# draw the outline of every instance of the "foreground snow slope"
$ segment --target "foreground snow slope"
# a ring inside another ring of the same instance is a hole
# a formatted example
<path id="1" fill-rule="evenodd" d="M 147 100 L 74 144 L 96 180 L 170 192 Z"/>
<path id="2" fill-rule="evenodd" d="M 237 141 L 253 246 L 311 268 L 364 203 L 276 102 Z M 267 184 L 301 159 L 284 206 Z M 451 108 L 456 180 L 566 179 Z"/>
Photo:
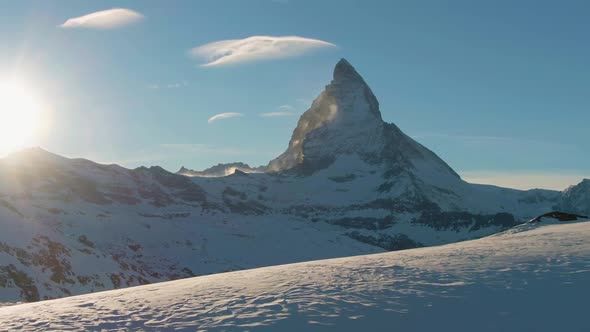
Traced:
<path id="1" fill-rule="evenodd" d="M 0 308 L 0 327 L 8 329 L 21 329 L 29 331 L 78 329 L 83 330 L 120 329 L 149 330 L 237 330 L 262 329 L 302 331 L 311 329 L 326 330 L 363 330 L 421 331 L 425 330 L 482 331 L 587 331 L 587 300 L 590 293 L 590 222 L 537 227 L 524 225 L 500 234 L 482 239 L 442 246 L 362 256 L 307 262 L 213 275 L 22 305 Z"/>

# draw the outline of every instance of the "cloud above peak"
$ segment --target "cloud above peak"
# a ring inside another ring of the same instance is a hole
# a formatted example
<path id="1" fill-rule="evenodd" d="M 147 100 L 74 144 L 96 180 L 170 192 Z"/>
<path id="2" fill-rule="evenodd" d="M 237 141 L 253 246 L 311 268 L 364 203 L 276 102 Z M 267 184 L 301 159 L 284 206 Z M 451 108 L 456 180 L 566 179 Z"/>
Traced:
<path id="1" fill-rule="evenodd" d="M 79 28 L 102 29 L 113 29 L 141 21 L 144 17 L 143 15 L 130 9 L 118 8 L 112 9 L 92 13 L 78 17 L 68 19 L 59 27 L 66 28 Z"/>
<path id="2" fill-rule="evenodd" d="M 244 39 L 226 40 L 218 41 L 199 46 L 191 49 L 190 54 L 194 57 L 208 62 L 201 66 L 213 66 L 242 63 L 263 60 L 277 59 L 302 55 L 311 51 L 322 48 L 337 47 L 333 44 L 322 40 L 295 36 L 285 36 L 281 37 L 267 36 L 253 36 Z"/>
<path id="3" fill-rule="evenodd" d="M 228 113 L 223 113 L 215 115 L 208 119 L 208 123 L 210 124 L 214 122 L 215 121 L 230 118 L 243 116 L 242 115 L 241 113 L 227 112 Z"/>

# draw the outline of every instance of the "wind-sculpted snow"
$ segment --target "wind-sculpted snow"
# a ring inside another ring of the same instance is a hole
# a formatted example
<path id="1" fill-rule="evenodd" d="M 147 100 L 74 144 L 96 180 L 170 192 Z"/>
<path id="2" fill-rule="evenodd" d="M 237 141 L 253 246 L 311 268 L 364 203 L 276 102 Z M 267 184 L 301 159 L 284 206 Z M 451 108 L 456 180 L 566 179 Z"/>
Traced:
<path id="1" fill-rule="evenodd" d="M 590 222 L 537 227 L 526 225 L 488 238 L 443 246 L 372 255 L 317 261 L 234 272 L 42 302 L 0 308 L 0 325 L 3 329 L 32 331 L 57 330 L 200 330 L 270 330 L 293 331 L 316 330 L 343 331 L 374 330 L 407 331 L 450 330 L 455 331 L 585 331 L 587 327 L 587 298 L 590 293 Z"/>

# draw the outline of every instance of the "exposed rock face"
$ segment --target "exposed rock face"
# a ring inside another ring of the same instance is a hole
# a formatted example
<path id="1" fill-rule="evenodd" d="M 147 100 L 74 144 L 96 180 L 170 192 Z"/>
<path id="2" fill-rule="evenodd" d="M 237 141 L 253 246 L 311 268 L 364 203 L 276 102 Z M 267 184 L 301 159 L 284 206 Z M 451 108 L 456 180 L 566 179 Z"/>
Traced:
<path id="1" fill-rule="evenodd" d="M 552 211 L 536 217 L 536 218 L 530 220 L 529 223 L 533 223 L 542 221 L 544 219 L 551 219 L 560 221 L 564 222 L 582 220 L 586 220 L 590 218 L 589 216 L 578 215 L 569 213 L 566 213 L 558 211 Z"/>

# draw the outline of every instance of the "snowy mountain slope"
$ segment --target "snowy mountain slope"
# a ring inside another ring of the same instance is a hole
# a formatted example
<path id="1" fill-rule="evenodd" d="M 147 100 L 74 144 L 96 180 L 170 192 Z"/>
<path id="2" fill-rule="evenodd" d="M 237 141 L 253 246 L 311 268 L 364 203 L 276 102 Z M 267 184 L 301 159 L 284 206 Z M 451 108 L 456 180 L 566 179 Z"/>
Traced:
<path id="1" fill-rule="evenodd" d="M 256 167 L 252 168 L 247 164 L 240 162 L 233 162 L 235 163 L 220 164 L 213 166 L 202 171 L 197 171 L 181 167 L 177 174 L 193 177 L 193 176 L 206 177 L 218 177 L 227 176 L 233 174 L 237 171 L 245 173 L 260 173 L 265 171 L 265 167 Z"/>
<path id="2" fill-rule="evenodd" d="M 286 216 L 236 214 L 222 202 L 211 201 L 208 194 L 188 178 L 156 168 L 129 170 L 116 166 L 96 164 L 85 160 L 72 160 L 54 155 L 39 149 L 32 149 L 0 160 L 0 266 L 0 300 L 5 301 L 33 301 L 213 273 L 297 261 L 376 252 L 384 250 L 351 239 L 335 226 L 315 224 Z"/>
<path id="3" fill-rule="evenodd" d="M 419 331 L 437 330 L 470 331 L 587 331 L 586 303 L 590 288 L 590 242 L 590 222 L 539 226 L 525 225 L 488 238 L 441 246 L 363 256 L 308 262 L 220 274 L 67 298 L 45 302 L 0 308 L 0 325 L 9 330 L 116 330 L 273 330 L 290 331 L 313 330 L 346 331 L 370 330 Z"/>
<path id="4" fill-rule="evenodd" d="M 333 80 L 301 118 L 285 153 L 269 163 L 266 173 L 249 173 L 260 169 L 245 169 L 245 163 L 221 164 L 206 170 L 206 176 L 186 176 L 171 173 L 159 167 L 128 169 L 115 165 L 101 165 L 88 160 L 64 158 L 40 149 L 28 149 L 0 160 L 0 301 L 33 301 L 213 273 L 315 259 L 339 257 L 442 244 L 481 237 L 496 233 L 554 209 L 590 209 L 587 198 L 590 190 L 584 183 L 563 193 L 545 190 L 525 191 L 466 183 L 438 156 L 406 135 L 394 125 L 382 122 L 378 101 L 364 80 L 345 59 L 336 65 Z M 245 170 L 227 176 L 215 177 L 241 167 Z"/>
<path id="5" fill-rule="evenodd" d="M 561 207 L 565 210 L 575 213 L 590 215 L 590 179 L 585 179 L 575 186 L 571 186 L 564 191 L 562 197 Z"/>
<path id="6" fill-rule="evenodd" d="M 308 219 L 334 224 L 349 229 L 348 235 L 355 239 L 380 246 L 386 249 L 400 248 L 395 239 L 403 238 L 406 246 L 431 245 L 478 237 L 496 232 L 560 206 L 561 193 L 547 190 L 522 191 L 492 186 L 476 185 L 465 182 L 437 155 L 406 135 L 396 125 L 386 123 L 382 120 L 378 101 L 365 81 L 347 61 L 342 58 L 335 67 L 332 81 L 300 118 L 286 151 L 267 165 L 267 174 L 254 174 L 240 179 L 216 180 L 193 178 L 206 191 L 225 198 L 223 190 L 229 188 L 244 200 Z"/>

